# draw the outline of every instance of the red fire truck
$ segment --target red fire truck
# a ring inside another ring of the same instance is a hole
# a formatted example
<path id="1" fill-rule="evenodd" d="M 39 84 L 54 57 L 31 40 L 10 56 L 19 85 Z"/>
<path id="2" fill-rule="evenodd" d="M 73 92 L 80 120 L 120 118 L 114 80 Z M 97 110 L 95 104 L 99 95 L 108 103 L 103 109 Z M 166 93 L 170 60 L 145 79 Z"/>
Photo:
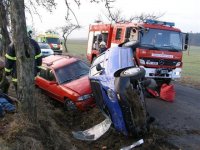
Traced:
<path id="1" fill-rule="evenodd" d="M 168 22 L 153 20 L 148 19 L 142 23 L 132 23 L 110 24 L 102 24 L 90 25 L 89 30 L 88 42 L 87 53 L 87 58 L 91 63 L 99 54 L 99 48 L 98 44 L 100 44 L 103 40 L 106 44 L 107 49 L 108 48 L 116 46 L 120 44 L 124 43 L 124 45 L 132 43 L 132 45 L 136 45 L 133 47 L 135 60 L 137 65 L 144 68 L 146 71 L 145 77 L 155 79 L 159 83 L 169 83 L 173 79 L 177 79 L 181 77 L 182 65 L 182 51 L 187 49 L 188 39 L 188 34 L 182 33 L 180 29 L 174 27 L 175 24 L 172 22 Z"/>

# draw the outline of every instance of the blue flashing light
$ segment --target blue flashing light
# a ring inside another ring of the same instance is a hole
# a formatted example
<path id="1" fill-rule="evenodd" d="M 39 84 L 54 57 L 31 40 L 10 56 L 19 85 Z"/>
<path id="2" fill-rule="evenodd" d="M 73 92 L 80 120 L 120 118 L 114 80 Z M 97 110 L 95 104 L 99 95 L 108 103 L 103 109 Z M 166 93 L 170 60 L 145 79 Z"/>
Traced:
<path id="1" fill-rule="evenodd" d="M 157 24 L 171 26 L 169 27 L 175 26 L 175 23 L 173 22 L 167 22 L 155 20 L 150 19 L 147 19 L 146 18 L 145 23 L 152 24 Z"/>

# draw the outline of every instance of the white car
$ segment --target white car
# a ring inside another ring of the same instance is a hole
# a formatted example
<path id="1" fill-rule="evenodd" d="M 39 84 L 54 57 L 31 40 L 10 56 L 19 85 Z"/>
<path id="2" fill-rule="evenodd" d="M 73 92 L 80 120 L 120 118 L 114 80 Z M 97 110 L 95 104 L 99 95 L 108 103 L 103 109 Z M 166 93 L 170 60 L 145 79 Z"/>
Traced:
<path id="1" fill-rule="evenodd" d="M 47 56 L 55 54 L 54 53 L 54 52 L 50 47 L 48 43 L 38 43 L 40 47 L 42 53 L 42 57 L 46 57 Z"/>

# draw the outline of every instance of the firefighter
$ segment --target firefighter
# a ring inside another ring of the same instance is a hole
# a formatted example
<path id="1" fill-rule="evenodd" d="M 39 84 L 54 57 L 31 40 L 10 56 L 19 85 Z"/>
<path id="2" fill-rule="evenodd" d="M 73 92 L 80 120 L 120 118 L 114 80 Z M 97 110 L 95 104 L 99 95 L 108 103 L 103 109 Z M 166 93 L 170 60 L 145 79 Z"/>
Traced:
<path id="1" fill-rule="evenodd" d="M 103 40 L 99 45 L 99 52 L 102 53 L 105 51 L 106 51 L 107 47 L 106 49 L 106 44 Z"/>
<path id="2" fill-rule="evenodd" d="M 16 56 L 14 46 L 12 42 L 9 47 L 6 53 L 5 58 L 6 59 L 5 62 L 5 74 L 7 77 L 11 75 L 12 77 L 12 81 L 15 87 L 16 92 L 17 94 L 17 74 L 16 70 L 17 72 L 16 65 Z M 35 52 L 35 77 L 39 71 L 40 71 L 40 69 L 42 62 L 42 55 L 41 50 L 38 44 L 35 40 L 31 39 L 30 35 L 29 38 L 31 46 L 32 45 Z"/>

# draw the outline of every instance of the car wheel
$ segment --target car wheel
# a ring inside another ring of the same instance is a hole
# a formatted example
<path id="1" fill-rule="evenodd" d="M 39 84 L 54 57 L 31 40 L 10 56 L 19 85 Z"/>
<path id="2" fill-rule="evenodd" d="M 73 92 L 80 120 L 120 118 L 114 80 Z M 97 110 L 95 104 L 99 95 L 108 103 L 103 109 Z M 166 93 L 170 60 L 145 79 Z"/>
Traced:
<path id="1" fill-rule="evenodd" d="M 143 77 L 144 77 L 145 73 L 145 70 L 143 68 L 135 67 L 136 68 L 130 67 L 132 68 L 128 68 L 122 71 L 120 74 L 121 77 L 133 77 L 135 79 L 139 79 Z"/>
<path id="2" fill-rule="evenodd" d="M 64 103 L 64 110 L 67 111 L 71 111 L 76 109 L 76 107 L 72 100 L 68 99 L 70 98 L 65 98 Z"/>

